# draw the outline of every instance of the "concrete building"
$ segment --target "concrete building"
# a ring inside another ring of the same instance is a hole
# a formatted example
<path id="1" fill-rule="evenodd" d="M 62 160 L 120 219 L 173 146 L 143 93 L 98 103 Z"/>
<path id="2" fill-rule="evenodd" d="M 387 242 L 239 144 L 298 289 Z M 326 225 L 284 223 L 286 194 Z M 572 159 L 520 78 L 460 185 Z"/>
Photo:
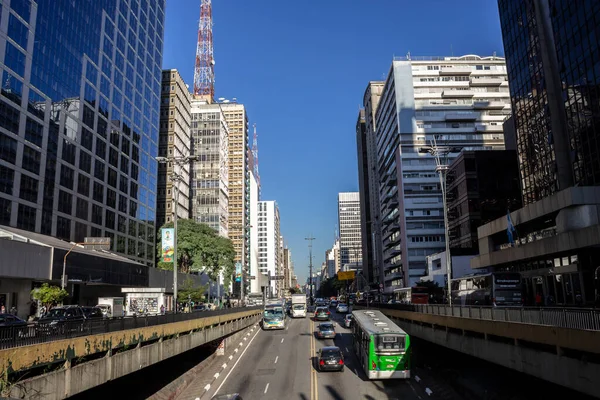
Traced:
<path id="1" fill-rule="evenodd" d="M 381 222 L 379 204 L 379 177 L 377 161 L 376 123 L 375 115 L 385 82 L 379 81 L 370 81 L 366 89 L 363 99 L 364 114 L 360 113 L 357 123 L 357 132 L 358 168 L 361 215 L 361 238 L 363 273 L 367 281 L 371 283 L 378 283 L 383 281 L 383 255 L 381 231 Z M 362 118 L 364 115 L 364 123 Z"/>
<path id="2" fill-rule="evenodd" d="M 208 225 L 224 237 L 229 237 L 229 165 L 229 128 L 224 114 L 218 104 L 210 104 L 203 100 L 193 99 L 191 103 L 191 122 L 192 154 L 200 158 L 193 163 L 193 173 L 191 179 L 191 215 L 194 220 Z"/>
<path id="3" fill-rule="evenodd" d="M 2 87 L 0 98 L 0 217 L 0 224 L 76 242 L 83 242 L 85 237 L 110 237 L 114 252 L 150 266 L 155 263 L 156 202 L 159 119 L 165 0 L 146 2 L 136 8 L 125 2 L 119 8 L 100 2 L 90 2 L 74 8 L 72 3 L 40 0 L 34 2 L 23 1 L 3 2 L 0 32 Z"/>
<path id="4" fill-rule="evenodd" d="M 236 252 L 236 260 L 242 263 L 246 276 L 249 269 L 249 237 L 250 233 L 249 214 L 249 179 L 248 147 L 248 118 L 245 105 L 236 103 L 219 103 L 224 114 L 229 128 L 229 215 L 228 227 L 229 237 L 232 241 Z M 239 293 L 239 283 L 234 283 L 234 293 Z"/>
<path id="5" fill-rule="evenodd" d="M 160 108 L 159 156 L 164 157 L 185 157 L 191 155 L 191 139 L 190 135 L 191 117 L 191 95 L 186 84 L 176 68 L 162 71 L 161 110 Z M 190 164 L 179 166 L 169 163 L 167 164 L 159 164 L 157 192 L 157 227 L 161 227 L 164 223 L 172 220 L 174 211 L 173 206 L 175 199 L 175 184 L 179 192 L 177 210 L 178 218 L 190 219 Z M 182 177 L 174 183 L 170 175 L 174 172 Z"/>
<path id="6" fill-rule="evenodd" d="M 508 150 L 462 151 L 449 167 L 447 180 L 448 200 L 448 221 L 451 249 L 475 255 L 479 252 L 477 233 L 478 227 L 502 216 L 506 216 L 507 210 L 515 210 L 521 207 L 521 199 L 517 158 L 516 151 Z"/>
<path id="7" fill-rule="evenodd" d="M 433 254 L 426 256 L 427 266 L 427 273 L 421 279 L 421 281 L 432 281 L 437 283 L 440 288 L 447 288 L 446 250 L 438 253 Z M 470 261 L 475 255 L 455 255 L 451 249 L 452 258 L 451 261 L 452 279 L 457 279 L 474 273 L 470 266 Z"/>
<path id="8" fill-rule="evenodd" d="M 292 287 L 292 283 L 291 283 L 293 275 L 293 265 L 291 251 L 288 247 L 284 247 L 283 252 L 283 273 L 284 277 L 283 284 L 283 289 L 288 290 Z"/>
<path id="9" fill-rule="evenodd" d="M 340 244 L 339 239 L 337 239 L 331 249 L 327 250 L 325 255 L 328 272 L 327 273 L 329 277 L 334 277 L 341 268 L 340 249 Z"/>
<path id="10" fill-rule="evenodd" d="M 504 59 L 495 56 L 485 57 L 470 55 L 459 57 L 428 57 L 418 58 L 409 56 L 393 60 L 376 112 L 377 164 L 379 176 L 381 229 L 383 242 L 384 289 L 389 295 L 394 289 L 415 284 L 426 271 L 426 256 L 444 250 L 444 222 L 440 184 L 434 156 L 420 153 L 420 149 L 435 140 L 437 144 L 466 149 L 504 149 L 502 122 L 510 113 L 509 92 Z M 448 157 L 450 162 L 458 153 L 451 153 Z"/>
<path id="11" fill-rule="evenodd" d="M 361 221 L 360 216 L 360 198 L 358 192 L 343 192 L 338 194 L 338 221 L 340 232 L 339 238 L 340 246 L 340 262 L 343 269 L 344 264 L 357 263 L 362 263 Z"/>
<path id="12" fill-rule="evenodd" d="M 249 246 L 250 264 L 250 276 L 256 277 L 254 279 L 250 278 L 250 293 L 261 293 L 261 287 L 267 285 L 267 276 L 259 271 L 259 235 L 258 237 L 259 227 L 258 209 L 259 201 L 259 189 L 257 180 L 254 171 L 250 170 L 250 181 L 249 190 L 250 196 L 249 207 L 250 211 L 249 222 L 251 226 L 250 229 L 250 242 Z"/>
<path id="13" fill-rule="evenodd" d="M 471 261 L 471 268 L 490 268 L 520 272 L 526 288 L 525 299 L 527 304 L 535 304 L 535 295 L 540 294 L 545 305 L 575 305 L 600 303 L 600 256 L 597 249 L 600 244 L 600 218 L 597 213 L 600 202 L 600 145 L 599 76 L 595 67 L 598 62 L 597 42 L 573 39 L 592 37 L 600 12 L 594 1 L 552 2 L 545 0 L 528 0 L 519 4 L 502 0 L 498 2 L 512 98 L 523 202 L 524 208 L 511 212 L 512 238 L 507 234 L 508 220 L 506 215 L 478 228 L 480 255 Z M 523 46 L 524 41 L 535 43 L 535 47 Z"/>
<path id="14" fill-rule="evenodd" d="M 268 276 L 275 276 L 281 263 L 280 254 L 280 218 L 278 204 L 274 201 L 259 201 L 258 206 L 258 237 L 259 259 L 259 272 Z M 272 279 L 269 283 L 269 295 L 276 296 L 276 281 Z"/>

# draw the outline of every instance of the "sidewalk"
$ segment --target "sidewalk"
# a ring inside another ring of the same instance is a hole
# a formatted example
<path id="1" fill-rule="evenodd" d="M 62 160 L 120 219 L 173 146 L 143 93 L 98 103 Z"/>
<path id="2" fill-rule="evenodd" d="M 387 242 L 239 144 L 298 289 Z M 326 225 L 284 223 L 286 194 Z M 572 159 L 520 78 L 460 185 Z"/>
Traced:
<path id="1" fill-rule="evenodd" d="M 226 373 L 236 361 L 240 355 L 244 346 L 248 346 L 249 339 L 259 328 L 258 323 L 245 330 L 241 336 L 232 340 L 226 344 L 225 353 L 223 356 L 216 356 L 209 361 L 200 374 L 195 377 L 180 393 L 175 400 L 195 400 L 204 399 L 205 394 L 210 390 L 212 383 L 221 375 Z"/>

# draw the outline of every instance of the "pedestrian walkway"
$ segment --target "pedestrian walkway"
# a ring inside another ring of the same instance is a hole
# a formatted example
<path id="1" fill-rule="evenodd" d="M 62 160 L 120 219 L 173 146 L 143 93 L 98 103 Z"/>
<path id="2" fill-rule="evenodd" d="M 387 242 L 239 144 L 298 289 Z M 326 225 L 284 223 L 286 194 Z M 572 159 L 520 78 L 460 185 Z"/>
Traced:
<path id="1" fill-rule="evenodd" d="M 201 374 L 194 378 L 190 383 L 176 398 L 176 400 L 198 400 L 208 398 L 204 395 L 208 392 L 213 382 L 221 375 L 229 372 L 242 353 L 244 348 L 250 343 L 249 339 L 259 328 L 257 323 L 251 327 L 247 332 L 236 340 L 231 342 L 227 345 L 223 356 L 217 356 L 212 359 L 207 366 L 203 369 Z"/>

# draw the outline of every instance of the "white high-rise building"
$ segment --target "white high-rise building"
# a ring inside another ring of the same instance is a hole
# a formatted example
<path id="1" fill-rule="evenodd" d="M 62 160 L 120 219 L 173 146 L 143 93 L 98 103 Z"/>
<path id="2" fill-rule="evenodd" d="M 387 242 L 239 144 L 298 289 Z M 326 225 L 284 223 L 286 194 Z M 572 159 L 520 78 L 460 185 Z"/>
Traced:
<path id="1" fill-rule="evenodd" d="M 355 265 L 362 263 L 362 251 L 360 209 L 360 199 L 359 192 L 344 192 L 338 194 L 338 216 L 339 230 L 340 252 L 340 262 L 342 270 L 346 270 L 346 265 L 352 264 Z"/>
<path id="2" fill-rule="evenodd" d="M 229 183 L 229 135 L 228 126 L 225 117 L 218 104 L 208 104 L 203 100 L 193 99 L 191 111 L 192 120 L 191 124 L 192 154 L 200 158 L 193 163 L 191 182 L 191 214 L 193 219 L 198 222 L 207 224 L 224 237 L 228 237 L 229 197 L 228 187 Z"/>
<path id="3" fill-rule="evenodd" d="M 261 293 L 261 286 L 266 285 L 267 279 L 265 275 L 259 271 L 259 238 L 258 233 L 259 229 L 258 220 L 259 187 L 254 171 L 250 170 L 249 173 L 250 177 L 249 188 L 250 230 L 250 243 L 249 247 L 250 265 L 250 275 L 256 277 L 250 280 L 250 293 Z"/>
<path id="4" fill-rule="evenodd" d="M 259 261 L 259 273 L 269 276 L 276 276 L 281 264 L 280 255 L 280 218 L 278 204 L 274 201 L 258 201 L 258 239 Z M 270 283 L 269 296 L 276 296 L 276 281 L 272 280 Z"/>
<path id="5" fill-rule="evenodd" d="M 510 113 L 510 97 L 504 58 L 469 55 L 458 57 L 409 57 L 393 60 L 376 112 L 377 138 L 377 166 L 379 174 L 379 209 L 383 247 L 384 291 L 389 294 L 396 288 L 415 284 L 426 273 L 426 256 L 442 251 L 445 246 L 444 218 L 441 188 L 435 158 L 424 151 L 424 147 L 433 143 L 459 150 L 504 149 L 502 122 Z M 451 163 L 458 153 L 449 153 L 447 164 Z"/>

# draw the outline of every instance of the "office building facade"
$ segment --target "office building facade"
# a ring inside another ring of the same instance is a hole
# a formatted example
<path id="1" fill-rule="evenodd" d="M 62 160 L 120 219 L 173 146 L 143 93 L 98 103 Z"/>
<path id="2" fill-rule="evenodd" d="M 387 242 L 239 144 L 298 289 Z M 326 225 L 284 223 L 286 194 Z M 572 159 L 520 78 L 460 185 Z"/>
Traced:
<path id="1" fill-rule="evenodd" d="M 359 192 L 343 192 L 338 194 L 338 217 L 340 249 L 340 262 L 342 270 L 348 264 L 362 264 L 361 218 L 360 211 L 360 197 Z"/>
<path id="2" fill-rule="evenodd" d="M 250 293 L 257 293 L 261 292 L 261 286 L 266 286 L 268 277 L 259 271 L 259 255 L 258 228 L 259 230 L 258 219 L 259 189 L 258 181 L 252 169 L 250 172 L 250 184 L 249 188 L 250 198 L 249 206 L 250 212 L 249 222 L 251 226 L 250 229 L 250 242 L 249 246 L 250 264 L 249 272 L 252 278 L 253 275 L 254 279 L 250 278 Z"/>
<path id="3" fill-rule="evenodd" d="M 461 149 L 504 149 L 502 122 L 510 113 L 510 99 L 504 59 L 493 56 L 431 57 L 417 58 L 409 56 L 393 60 L 376 112 L 377 164 L 379 176 L 381 232 L 383 241 L 384 291 L 390 294 L 396 288 L 414 285 L 426 273 L 426 256 L 444 250 L 444 221 L 440 183 L 435 158 L 428 154 L 421 153 L 423 147 L 435 143 Z M 458 153 L 451 153 L 444 162 L 449 163 Z"/>
<path id="4" fill-rule="evenodd" d="M 383 281 L 383 277 L 381 225 L 379 205 L 379 177 L 377 165 L 376 130 L 375 114 L 385 82 L 379 81 L 370 81 L 363 97 L 364 114 L 361 110 L 357 124 L 357 146 L 359 161 L 359 187 L 361 211 L 361 242 L 363 262 L 363 274 L 368 282 L 377 284 Z"/>
<path id="5" fill-rule="evenodd" d="M 219 103 L 224 114 L 229 128 L 229 211 L 228 232 L 236 253 L 236 262 L 241 262 L 245 271 L 244 277 L 246 277 L 249 266 L 249 245 L 250 241 L 249 206 L 249 184 L 248 135 L 248 118 L 245 105 L 236 103 Z M 239 292 L 239 285 L 237 282 L 234 286 L 234 294 Z"/>
<path id="6" fill-rule="evenodd" d="M 85 237 L 109 237 L 113 251 L 153 267 L 155 260 L 157 162 L 164 20 L 165 1 L 133 3 L 110 1 L 85 2 L 76 6 L 71 2 L 35 1 L 22 0 L 2 3 L 0 28 L 2 79 L 0 110 L 0 223 L 74 242 L 83 242 Z"/>
<path id="7" fill-rule="evenodd" d="M 191 190 L 191 216 L 195 221 L 209 225 L 221 236 L 228 238 L 229 200 L 229 130 L 225 117 L 218 104 L 210 104 L 203 100 L 193 99 L 191 104 L 191 114 L 192 120 L 191 124 L 192 154 L 198 158 L 192 165 Z"/>
<path id="8" fill-rule="evenodd" d="M 160 112 L 159 148 L 159 157 L 186 157 L 192 154 L 190 133 L 191 119 L 191 95 L 185 82 L 176 69 L 162 71 L 161 107 Z M 159 164 L 157 191 L 157 227 L 161 226 L 166 222 L 172 221 L 175 210 L 179 218 L 190 219 L 190 164 L 175 165 L 171 163 Z M 175 188 L 180 192 L 176 197 Z M 177 202 L 176 210 L 173 209 L 176 200 Z"/>
<path id="9" fill-rule="evenodd" d="M 518 2 L 499 0 L 498 4 L 510 85 L 522 190 L 523 208 L 510 213 L 515 229 L 511 238 L 506 234 L 507 218 L 500 218 L 481 227 L 478 232 L 480 255 L 471 261 L 472 268 L 490 268 L 520 272 L 524 283 L 526 304 L 534 304 L 538 293 L 544 305 L 565 305 L 600 304 L 599 278 L 600 274 L 600 259 L 597 248 L 600 244 L 598 209 L 600 205 L 600 162 L 598 157 L 600 128 L 599 94 L 600 76 L 597 66 L 600 62 L 596 33 L 597 22 L 600 18 L 600 3 L 590 0 L 575 1 L 533 0 Z"/>
<path id="10" fill-rule="evenodd" d="M 268 276 L 275 276 L 280 269 L 281 262 L 280 251 L 280 220 L 279 207 L 275 201 L 258 201 L 258 237 L 259 259 L 259 273 Z M 275 296 L 277 287 L 275 279 L 268 282 L 270 296 Z"/>

